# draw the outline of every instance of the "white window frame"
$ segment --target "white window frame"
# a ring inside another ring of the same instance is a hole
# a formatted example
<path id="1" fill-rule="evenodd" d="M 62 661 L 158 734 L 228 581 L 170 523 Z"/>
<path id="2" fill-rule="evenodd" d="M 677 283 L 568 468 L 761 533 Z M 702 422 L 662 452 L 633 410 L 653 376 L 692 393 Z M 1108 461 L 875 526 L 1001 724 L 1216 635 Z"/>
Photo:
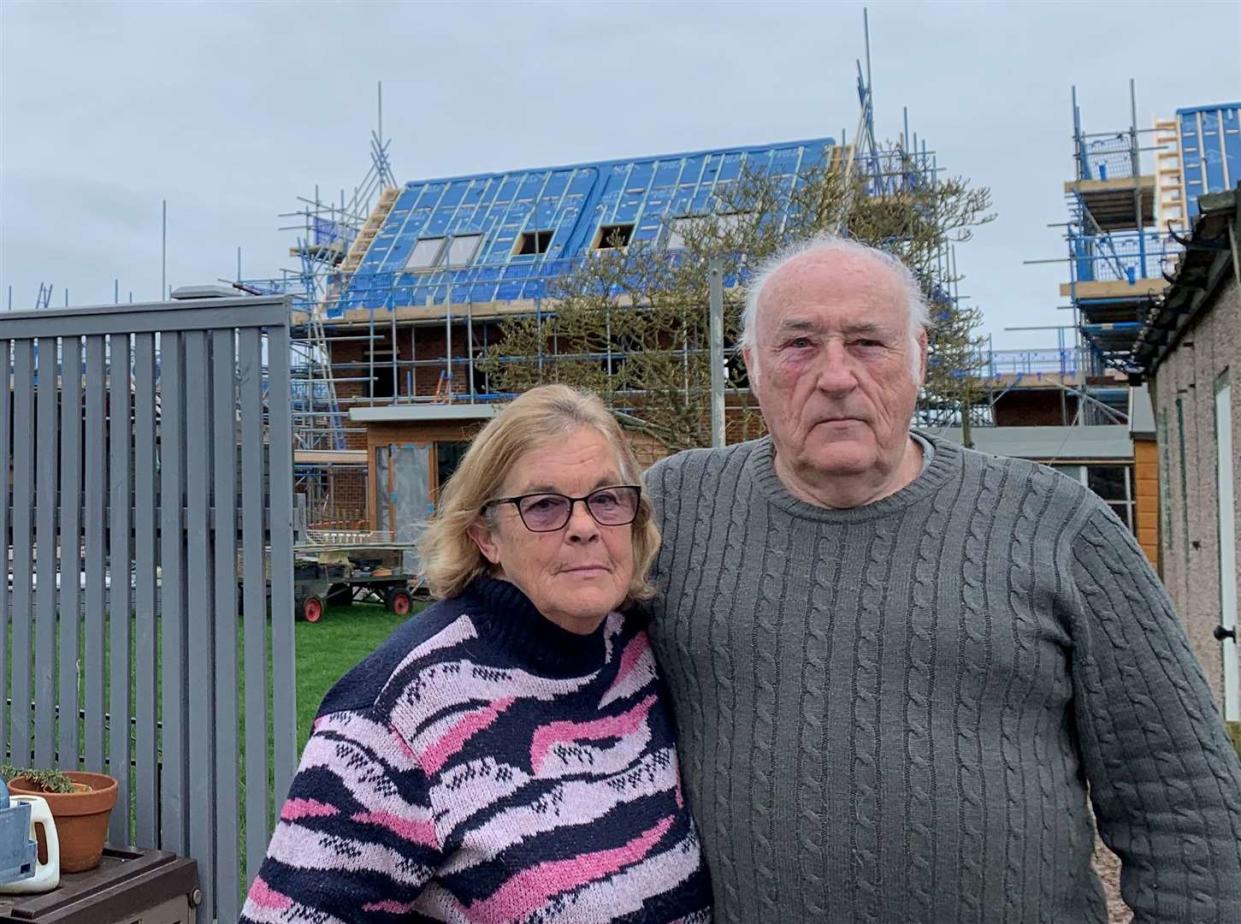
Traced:
<path id="1" fill-rule="evenodd" d="M 444 235 L 439 237 L 417 238 L 404 267 L 404 272 L 426 272 L 433 271 L 438 265 L 443 257 L 448 240 Z M 415 264 L 415 260 L 424 244 L 431 244 L 435 245 L 429 260 L 425 259 Z"/>
<path id="2" fill-rule="evenodd" d="M 1125 499 L 1102 499 L 1106 505 L 1123 505 L 1126 510 L 1127 527 L 1136 534 L 1137 528 L 1133 490 L 1134 468 L 1132 464 L 1124 461 L 1100 461 L 1062 464 L 1057 463 L 1051 467 L 1090 490 L 1088 470 L 1092 468 L 1123 468 L 1125 473 Z"/>
<path id="3" fill-rule="evenodd" d="M 445 268 L 460 268 L 468 266 L 474 262 L 481 247 L 483 236 L 482 232 L 468 232 L 454 235 L 449 239 L 440 256 L 440 260 Z M 453 253 L 459 241 L 472 241 L 473 243 L 467 256 L 462 259 L 453 259 Z"/>

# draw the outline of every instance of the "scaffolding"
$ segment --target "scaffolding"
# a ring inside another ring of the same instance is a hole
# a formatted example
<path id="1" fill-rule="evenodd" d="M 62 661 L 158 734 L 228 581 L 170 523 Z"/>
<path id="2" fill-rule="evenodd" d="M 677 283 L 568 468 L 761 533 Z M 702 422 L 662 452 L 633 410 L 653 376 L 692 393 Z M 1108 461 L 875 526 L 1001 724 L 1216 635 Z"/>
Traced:
<path id="1" fill-rule="evenodd" d="M 381 84 L 378 89 L 378 122 L 369 139 L 370 162 L 365 174 L 348 195 L 342 187 L 337 200 L 325 199 L 317 186 L 312 197 L 298 197 L 300 208 L 279 215 L 282 230 L 296 233 L 288 254 L 298 262 L 274 278 L 235 280 L 235 287 L 256 294 L 283 294 L 293 297 L 290 354 L 294 448 L 295 490 L 305 499 L 300 518 L 310 533 L 339 542 L 341 537 L 365 531 L 367 525 L 354 515 L 342 515 L 335 509 L 336 483 L 341 478 L 365 479 L 366 455 L 349 449 L 347 440 L 350 429 L 347 408 L 342 407 L 338 392 L 344 381 L 332 361 L 332 342 L 324 323 L 324 309 L 338 298 L 343 284 L 350 278 L 382 220 L 382 206 L 395 200 L 397 189 L 389 158 L 390 140 L 383 136 Z M 354 334 L 352 339 L 373 339 L 372 334 Z"/>
<path id="2" fill-rule="evenodd" d="M 1172 199 L 1161 188 L 1168 184 L 1165 155 L 1171 153 L 1166 128 L 1138 129 L 1134 83 L 1130 81 L 1131 120 L 1129 126 L 1119 131 L 1085 132 L 1075 86 L 1072 91 L 1074 179 L 1064 184 L 1069 216 L 1064 237 L 1068 252 L 1069 282 L 1061 286 L 1061 294 L 1069 299 L 1083 367 L 1083 423 L 1109 423 L 1125 410 L 1132 344 L 1152 304 L 1166 286 L 1164 274 L 1180 249 L 1168 230 L 1160 230 L 1163 209 Z M 1158 154 L 1165 173 L 1157 185 L 1152 154 Z"/>
<path id="3" fill-rule="evenodd" d="M 906 130 L 895 144 L 883 148 L 874 142 L 872 91 L 859 63 L 858 89 L 861 114 L 855 144 L 837 144 L 831 139 L 662 157 L 426 181 L 387 191 L 367 220 L 320 306 L 327 339 L 339 346 L 355 340 L 368 345 L 363 355 L 345 359 L 340 349 L 331 361 L 337 382 L 369 383 L 365 389 L 338 389 L 335 399 L 342 419 L 350 406 L 410 402 L 488 401 L 504 399 L 476 369 L 477 360 L 491 346 L 496 325 L 501 319 L 527 317 L 541 321 L 555 316 L 552 288 L 601 245 L 608 229 L 624 228 L 630 242 L 672 249 L 682 221 L 714 214 L 723 187 L 750 166 L 793 174 L 829 160 L 857 173 L 867 195 L 897 195 L 901 190 L 935 182 L 939 169 L 933 154 Z M 947 302 L 959 298 L 949 269 L 952 256 L 946 250 L 937 257 L 931 291 Z M 547 359 L 597 359 L 609 370 L 626 356 L 609 345 L 606 353 L 568 355 L 553 348 Z M 613 180 L 626 194 L 608 194 Z M 432 382 L 419 372 L 434 369 Z M 499 357 L 501 363 L 526 357 Z"/>

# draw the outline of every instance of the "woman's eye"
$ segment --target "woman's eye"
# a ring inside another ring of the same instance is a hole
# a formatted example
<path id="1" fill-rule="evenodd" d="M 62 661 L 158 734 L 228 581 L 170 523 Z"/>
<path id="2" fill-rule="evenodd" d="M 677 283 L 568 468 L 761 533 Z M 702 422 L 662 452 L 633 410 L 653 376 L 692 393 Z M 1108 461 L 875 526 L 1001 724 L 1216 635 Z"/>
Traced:
<path id="1" fill-rule="evenodd" d="M 556 498 L 546 497 L 531 499 L 527 502 L 525 509 L 530 512 L 545 512 L 550 510 L 557 506 L 558 502 Z"/>
<path id="2" fill-rule="evenodd" d="M 591 502 L 595 506 L 607 508 L 613 507 L 618 504 L 618 498 L 614 493 L 608 492 L 603 492 L 592 495 Z"/>

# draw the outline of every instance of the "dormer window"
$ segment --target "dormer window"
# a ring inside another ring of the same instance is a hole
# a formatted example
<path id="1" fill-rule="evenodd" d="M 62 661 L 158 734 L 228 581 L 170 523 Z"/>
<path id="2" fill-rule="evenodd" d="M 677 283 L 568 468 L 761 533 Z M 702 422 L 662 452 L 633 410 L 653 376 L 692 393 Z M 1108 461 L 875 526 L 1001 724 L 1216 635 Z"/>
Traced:
<path id="1" fill-rule="evenodd" d="M 594 249 L 599 250 L 624 248 L 629 244 L 635 227 L 633 223 L 625 223 L 621 224 L 609 224 L 601 226 L 594 243 Z"/>
<path id="2" fill-rule="evenodd" d="M 554 234 L 554 230 L 536 230 L 521 233 L 518 237 L 514 252 L 518 256 L 526 256 L 542 254 L 548 252 Z"/>
<path id="3" fill-rule="evenodd" d="M 685 250 L 685 232 L 694 219 L 687 217 L 673 218 L 668 224 L 665 241 L 665 250 Z"/>
<path id="4" fill-rule="evenodd" d="M 745 212 L 733 212 L 717 214 L 717 228 L 720 236 L 729 236 L 743 229 L 747 222 L 752 222 L 755 217 L 753 213 Z"/>

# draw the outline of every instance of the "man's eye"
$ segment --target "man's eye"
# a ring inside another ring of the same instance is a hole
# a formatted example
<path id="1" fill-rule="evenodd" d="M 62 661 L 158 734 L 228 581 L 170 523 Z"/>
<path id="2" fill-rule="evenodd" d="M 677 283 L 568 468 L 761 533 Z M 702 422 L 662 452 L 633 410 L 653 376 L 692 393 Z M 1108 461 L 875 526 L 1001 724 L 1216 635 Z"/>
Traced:
<path id="1" fill-rule="evenodd" d="M 868 348 L 884 346 L 881 341 L 866 339 L 855 341 L 855 345 Z"/>
<path id="2" fill-rule="evenodd" d="M 812 345 L 811 339 L 804 337 L 800 337 L 789 341 L 786 346 L 797 349 L 806 348 Z"/>

